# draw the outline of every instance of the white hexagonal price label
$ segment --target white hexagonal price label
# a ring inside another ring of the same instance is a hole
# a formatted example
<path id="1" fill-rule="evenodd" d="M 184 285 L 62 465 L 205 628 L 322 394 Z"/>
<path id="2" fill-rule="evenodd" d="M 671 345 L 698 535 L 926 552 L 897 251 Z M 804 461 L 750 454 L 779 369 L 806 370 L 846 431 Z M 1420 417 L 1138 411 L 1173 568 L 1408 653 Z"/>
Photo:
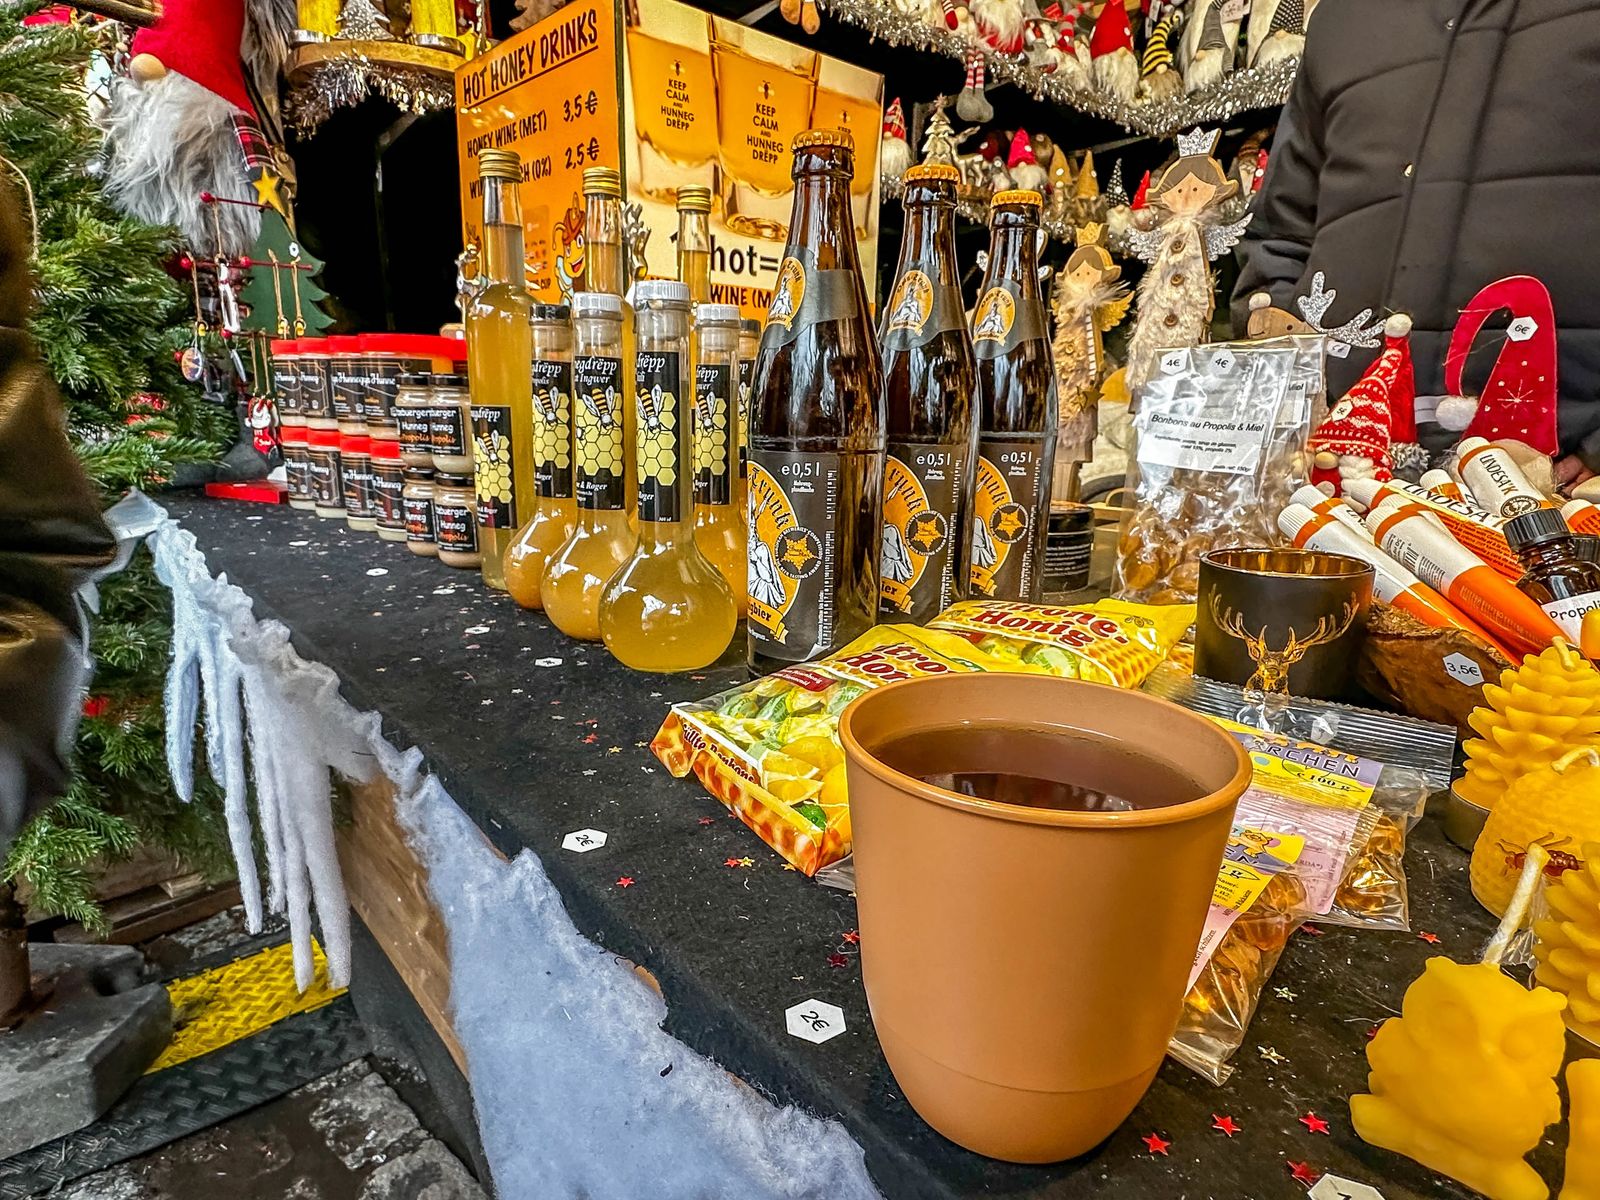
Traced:
<path id="1" fill-rule="evenodd" d="M 846 1025 L 844 1014 L 838 1006 L 810 998 L 785 1010 L 787 1030 L 790 1035 L 815 1044 L 821 1044 L 845 1031 Z"/>
<path id="2" fill-rule="evenodd" d="M 1443 658 L 1442 664 L 1447 674 L 1458 683 L 1470 686 L 1482 685 L 1485 681 L 1483 671 L 1477 662 L 1461 653 L 1453 653 Z"/>
<path id="3" fill-rule="evenodd" d="M 1384 1200 L 1382 1194 L 1373 1187 L 1326 1173 L 1308 1193 L 1310 1200 Z"/>
<path id="4" fill-rule="evenodd" d="M 562 848 L 577 853 L 585 853 L 604 846 L 609 836 L 603 831 L 592 829 L 584 829 L 569 833 L 563 838 Z"/>
<path id="5" fill-rule="evenodd" d="M 1515 319 L 1509 323 L 1506 330 L 1507 336 L 1511 341 L 1520 342 L 1528 340 L 1537 332 L 1539 327 L 1537 321 L 1530 316 L 1523 316 Z"/>

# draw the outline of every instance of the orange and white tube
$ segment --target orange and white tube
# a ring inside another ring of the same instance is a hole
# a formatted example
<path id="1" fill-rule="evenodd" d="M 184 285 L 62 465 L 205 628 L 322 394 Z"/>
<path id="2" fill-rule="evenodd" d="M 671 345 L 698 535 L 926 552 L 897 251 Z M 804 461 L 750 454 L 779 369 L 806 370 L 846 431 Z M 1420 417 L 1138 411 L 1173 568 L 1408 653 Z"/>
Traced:
<path id="1" fill-rule="evenodd" d="M 1453 538 L 1508 579 L 1518 580 L 1526 570 L 1507 544 L 1503 531 L 1504 520 L 1468 502 L 1447 500 L 1417 485 L 1398 479 L 1381 482 L 1370 479 L 1349 479 L 1343 483 L 1345 495 L 1368 512 L 1388 498 L 1395 498 L 1404 503 L 1418 503 L 1430 514 L 1442 522 Z"/>
<path id="2" fill-rule="evenodd" d="M 1576 533 L 1600 537 L 1600 508 L 1588 500 L 1574 498 L 1562 506 L 1561 513 L 1570 528 Z"/>
<path id="3" fill-rule="evenodd" d="M 1291 497 L 1291 502 L 1302 506 L 1317 514 L 1329 517 L 1339 521 L 1356 533 L 1365 541 L 1371 542 L 1371 535 L 1355 508 L 1342 498 L 1327 496 L 1316 487 L 1308 484 L 1297 489 Z"/>
<path id="4" fill-rule="evenodd" d="M 1279 529 L 1298 547 L 1345 555 L 1370 563 L 1374 569 L 1374 596 L 1383 602 L 1408 613 L 1424 623 L 1436 628 L 1456 628 L 1472 634 L 1515 660 L 1519 656 L 1513 654 L 1494 637 L 1395 559 L 1374 544 L 1365 530 L 1359 535 L 1333 515 L 1318 513 L 1301 503 L 1292 503 L 1283 510 L 1278 519 Z"/>
<path id="5" fill-rule="evenodd" d="M 1563 635 L 1562 629 L 1534 601 L 1459 542 L 1419 504 L 1389 496 L 1367 514 L 1366 521 L 1380 547 L 1497 638 L 1504 645 L 1524 653 L 1537 653 L 1549 646 L 1554 638 Z"/>
<path id="6" fill-rule="evenodd" d="M 1505 449 L 1480 437 L 1470 437 L 1461 442 L 1457 468 L 1475 503 L 1505 520 L 1536 509 L 1554 507 L 1548 497 L 1531 483 Z"/>
<path id="7" fill-rule="evenodd" d="M 1420 485 L 1431 493 L 1444 499 L 1458 502 L 1464 500 L 1465 496 L 1460 485 L 1447 471 L 1432 468 L 1420 477 Z"/>

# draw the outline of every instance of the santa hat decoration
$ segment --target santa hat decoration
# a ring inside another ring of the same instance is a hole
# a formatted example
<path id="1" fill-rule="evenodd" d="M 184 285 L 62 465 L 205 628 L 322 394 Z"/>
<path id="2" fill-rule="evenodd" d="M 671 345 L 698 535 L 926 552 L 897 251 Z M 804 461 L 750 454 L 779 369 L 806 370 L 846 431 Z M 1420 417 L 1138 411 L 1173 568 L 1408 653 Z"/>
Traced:
<path id="1" fill-rule="evenodd" d="M 1090 51 L 1094 84 L 1099 90 L 1126 103 L 1133 101 L 1137 91 L 1139 76 L 1139 65 L 1134 52 L 1131 24 L 1121 0 L 1108 0 L 1095 22 L 1090 39 Z"/>
<path id="2" fill-rule="evenodd" d="M 885 113 L 882 130 L 880 162 L 884 176 L 898 178 L 911 165 L 911 151 L 906 138 L 906 128 L 901 100 L 896 96 L 892 101 Z"/>
<path id="3" fill-rule="evenodd" d="M 1408 340 L 1411 318 L 1398 314 L 1385 325 L 1386 344 L 1384 350 L 1311 435 L 1309 446 L 1314 456 L 1312 482 L 1329 496 L 1335 494 L 1341 482 L 1352 478 L 1391 479 L 1395 462 L 1392 448 L 1397 441 L 1403 447 L 1415 447 L 1415 386 Z M 1403 449 L 1402 456 L 1411 459 L 1411 452 Z"/>
<path id="4" fill-rule="evenodd" d="M 1557 385 L 1557 342 L 1552 300 L 1545 284 L 1532 276 L 1513 276 L 1489 284 L 1469 302 L 1455 328 L 1446 357 L 1445 384 L 1451 394 L 1439 403 L 1439 424 L 1493 441 L 1508 440 L 1522 441 L 1547 456 L 1558 453 L 1556 409 Z M 1510 312 L 1504 342 L 1475 407 L 1463 391 L 1462 373 L 1474 341 L 1490 317 L 1504 308 Z"/>
<path id="5" fill-rule="evenodd" d="M 1029 135 L 1025 129 L 1019 129 L 1014 136 L 1010 145 L 1006 165 L 1015 187 L 1039 192 L 1043 194 L 1047 180 L 1046 171 L 1039 164 Z"/>
<path id="6" fill-rule="evenodd" d="M 1151 182 L 1151 172 L 1147 170 L 1144 174 L 1138 187 L 1130 203 L 1130 209 L 1137 211 L 1147 207 L 1147 195 Z"/>

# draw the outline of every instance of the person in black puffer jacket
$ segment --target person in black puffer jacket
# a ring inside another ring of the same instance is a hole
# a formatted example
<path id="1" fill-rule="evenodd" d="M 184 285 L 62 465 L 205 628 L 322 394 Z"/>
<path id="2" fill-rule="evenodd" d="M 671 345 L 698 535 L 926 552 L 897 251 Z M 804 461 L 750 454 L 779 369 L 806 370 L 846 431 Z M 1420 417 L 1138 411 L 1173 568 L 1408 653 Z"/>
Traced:
<path id="1" fill-rule="evenodd" d="M 1507 275 L 1533 274 L 1550 287 L 1559 331 L 1559 480 L 1570 484 L 1600 471 L 1600 144 L 1600 5 L 1579 0 L 1322 0 L 1309 19 L 1305 54 L 1269 158 L 1266 176 L 1240 250 L 1244 265 L 1232 300 L 1236 332 L 1243 335 L 1251 293 L 1265 291 L 1288 312 L 1319 269 L 1339 296 L 1321 324 L 1335 327 L 1364 308 L 1410 314 L 1418 395 L 1442 393 L 1444 353 L 1461 307 L 1486 284 Z M 1331 395 L 1341 395 L 1368 363 L 1360 353 L 1329 361 Z"/>

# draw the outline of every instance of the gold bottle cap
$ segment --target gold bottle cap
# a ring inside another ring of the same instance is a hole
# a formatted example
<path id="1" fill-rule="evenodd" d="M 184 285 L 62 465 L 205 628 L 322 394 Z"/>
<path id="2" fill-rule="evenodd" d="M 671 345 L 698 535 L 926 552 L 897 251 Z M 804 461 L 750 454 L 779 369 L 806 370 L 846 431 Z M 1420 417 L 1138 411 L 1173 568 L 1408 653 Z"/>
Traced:
<path id="1" fill-rule="evenodd" d="M 913 166 L 907 169 L 901 177 L 904 184 L 923 182 L 947 182 L 959 185 L 961 176 L 959 171 L 952 165 L 940 163 L 927 163 Z"/>
<path id="2" fill-rule="evenodd" d="M 699 212 L 710 213 L 712 205 L 711 189 L 703 185 L 691 185 L 678 188 L 676 192 L 676 206 L 679 211 Z"/>
<path id="3" fill-rule="evenodd" d="M 852 135 L 846 130 L 837 128 L 816 128 L 801 132 L 795 138 L 792 144 L 792 151 L 797 152 L 803 149 L 820 146 L 840 148 L 854 151 L 854 143 Z"/>
<path id="4" fill-rule="evenodd" d="M 619 199 L 622 193 L 620 170 L 610 167 L 589 167 L 583 171 L 583 189 L 586 194 L 598 194 Z"/>
<path id="5" fill-rule="evenodd" d="M 1035 207 L 1042 207 L 1042 196 L 1038 191 L 1027 189 L 1007 189 L 995 193 L 991 200 L 991 208 L 1003 205 L 1025 205 Z"/>
<path id="6" fill-rule="evenodd" d="M 521 162 L 519 154 L 515 150 L 495 149 L 482 149 L 478 156 L 478 171 L 480 179 L 501 179 L 521 182 Z"/>

